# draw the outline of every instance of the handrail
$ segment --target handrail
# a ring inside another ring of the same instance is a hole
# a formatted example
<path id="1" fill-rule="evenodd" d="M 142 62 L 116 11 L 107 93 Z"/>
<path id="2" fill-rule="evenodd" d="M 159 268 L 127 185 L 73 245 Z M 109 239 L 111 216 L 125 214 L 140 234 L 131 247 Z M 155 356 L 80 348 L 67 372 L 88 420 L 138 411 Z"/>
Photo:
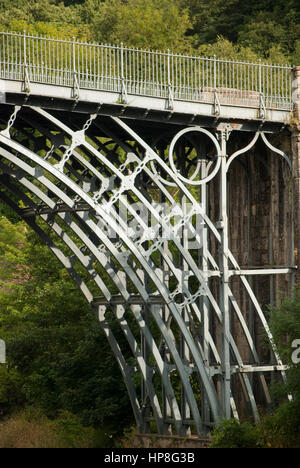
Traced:
<path id="1" fill-rule="evenodd" d="M 179 54 L 168 51 L 156 51 L 121 45 L 100 44 L 72 39 L 53 38 L 24 33 L 10 32 L 0 32 L 0 79 L 20 80 L 30 82 L 70 86 L 76 85 L 76 93 L 80 89 L 94 89 L 121 93 L 126 101 L 128 94 L 152 96 L 169 99 L 171 106 L 175 100 L 224 104 L 229 104 L 246 107 L 255 107 L 259 109 L 292 109 L 292 67 L 288 65 L 281 65 L 245 62 L 218 58 Z"/>

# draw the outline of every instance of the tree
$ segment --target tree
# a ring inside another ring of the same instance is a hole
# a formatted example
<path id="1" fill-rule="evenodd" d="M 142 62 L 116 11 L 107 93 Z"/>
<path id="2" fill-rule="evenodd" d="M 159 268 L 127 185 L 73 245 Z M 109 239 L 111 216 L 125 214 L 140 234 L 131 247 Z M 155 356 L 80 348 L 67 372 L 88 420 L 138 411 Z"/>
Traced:
<path id="1" fill-rule="evenodd" d="M 14 224 L 3 217 L 0 220 L 0 276 L 2 280 L 0 291 L 0 328 L 1 338 L 5 340 L 7 348 L 7 368 L 0 369 L 0 412 L 7 413 L 16 407 L 29 403 L 40 407 L 48 416 L 55 417 L 60 410 L 67 410 L 78 415 L 85 424 L 103 426 L 114 426 L 116 431 L 121 430 L 127 424 L 132 423 L 132 413 L 126 389 L 116 361 L 97 319 L 93 314 L 71 278 L 49 250 L 23 222 Z M 126 339 L 122 335 L 119 341 Z"/>
<path id="2" fill-rule="evenodd" d="M 294 400 L 298 402 L 300 411 L 300 362 L 297 363 L 293 358 L 295 349 L 294 349 L 293 345 L 298 339 L 300 342 L 300 289 L 296 289 L 292 298 L 285 298 L 279 306 L 271 308 L 270 327 L 281 358 L 289 367 L 287 374 L 287 385 L 286 392 L 290 392 L 294 396 Z"/>
<path id="3" fill-rule="evenodd" d="M 262 13 L 256 17 L 256 18 L 245 25 L 245 26 L 239 34 L 238 39 L 239 39 L 239 43 L 245 46 L 251 47 L 254 51 L 262 56 L 266 56 L 270 48 L 275 45 L 282 44 L 286 50 L 285 37 L 285 32 L 284 27 L 271 19 L 267 19 L 263 13 Z"/>
<path id="4" fill-rule="evenodd" d="M 99 41 L 118 43 L 123 42 L 128 45 L 132 45 L 141 48 L 165 50 L 169 48 L 174 51 L 184 51 L 189 50 L 191 43 L 185 36 L 186 32 L 191 25 L 189 21 L 188 14 L 185 9 L 180 10 L 176 2 L 168 0 L 111 0 L 113 1 L 103 3 L 94 18 L 92 22 L 95 33 L 95 39 Z"/>
<path id="5" fill-rule="evenodd" d="M 38 0 L 27 2 L 23 0 L 19 0 L 12 5 L 8 0 L 0 0 L 0 19 L 2 27 L 12 31 L 21 32 L 25 30 L 30 33 L 53 36 L 51 37 L 71 37 L 75 36 L 81 38 L 89 38 L 89 29 L 82 21 L 80 15 L 80 5 L 66 6 L 61 2 L 54 0 Z"/>
<path id="6" fill-rule="evenodd" d="M 214 42 L 217 38 L 217 36 L 224 36 L 231 41 L 236 39 L 235 25 L 237 21 L 238 8 L 237 7 L 239 0 L 228 0 L 226 3 L 221 0 L 212 0 L 208 2 L 204 0 L 181 0 L 180 4 L 182 8 L 188 8 L 190 19 L 192 23 L 192 27 L 189 32 L 190 35 L 195 35 L 199 46 L 209 42 L 210 43 Z"/>
<path id="7" fill-rule="evenodd" d="M 298 0 L 279 0 L 275 2 L 271 0 L 255 0 L 248 2 L 241 0 L 230 0 L 226 2 L 219 0 L 212 0 L 208 3 L 204 0 L 180 0 L 181 8 L 188 8 L 192 27 L 187 33 L 195 37 L 198 46 L 215 43 L 218 36 L 222 36 L 234 44 L 248 46 L 256 53 L 264 57 L 270 56 L 269 50 L 278 46 L 282 52 L 288 57 L 295 53 L 300 29 L 300 5 Z"/>

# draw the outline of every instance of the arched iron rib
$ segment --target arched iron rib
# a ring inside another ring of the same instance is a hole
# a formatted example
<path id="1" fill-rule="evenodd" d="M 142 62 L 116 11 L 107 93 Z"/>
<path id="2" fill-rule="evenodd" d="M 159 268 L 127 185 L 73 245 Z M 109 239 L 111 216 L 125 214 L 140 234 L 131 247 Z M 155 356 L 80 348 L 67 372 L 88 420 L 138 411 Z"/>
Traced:
<path id="1" fill-rule="evenodd" d="M 159 369 L 162 375 L 162 379 L 172 408 L 174 413 L 175 423 L 178 433 L 182 435 L 182 426 L 180 414 L 172 387 L 166 374 L 166 370 L 155 343 L 146 324 L 142 324 L 141 330 L 151 347 Z M 137 361 L 144 379 L 153 410 L 159 432 L 163 434 L 162 416 L 152 382 L 146 379 L 146 365 L 141 356 L 136 342 L 133 342 L 133 334 L 128 332 L 128 328 L 120 323 L 120 325 L 127 337 L 132 350 L 135 350 Z M 60 227 L 57 223 L 51 222 L 49 225 L 53 230 L 66 244 L 71 249 L 82 264 L 86 266 L 82 253 L 65 232 Z M 105 317 L 100 314 L 99 319 L 103 328 L 113 347 L 114 352 L 120 365 L 125 362 L 117 343 L 113 336 Z M 70 262 L 61 255 L 59 250 L 55 250 L 56 255 L 64 266 L 68 269 L 72 277 L 77 279 L 77 284 L 84 293 L 90 305 L 93 301 L 93 297 L 82 285 L 82 281 L 78 279 L 75 270 L 70 266 Z M 44 194 L 39 188 L 23 177 L 22 179 L 18 178 L 18 181 L 47 204 L 51 207 L 51 199 Z M 69 226 L 91 250 L 97 253 L 97 247 L 93 248 L 89 239 L 74 222 L 70 222 Z M 27 196 L 16 189 L 10 184 L 5 184 L 10 190 L 14 190 L 23 201 L 29 202 L 33 208 L 33 203 Z M 111 295 L 107 290 L 105 285 L 102 291 L 108 303 L 111 299 Z M 94 275 L 94 271 L 88 271 L 99 287 L 98 275 Z M 141 326 L 140 315 L 135 311 L 135 315 L 140 328 Z M 123 365 L 122 372 L 130 380 L 130 375 L 124 371 L 127 369 Z M 112 278 L 118 287 L 120 283 L 113 275 Z M 38 215 L 47 222 L 48 215 Z M 35 223 L 25 218 L 26 222 L 35 226 Z M 0 148 L 0 153 L 8 155 L 6 151 Z M 56 214 L 63 219 L 63 213 Z M 100 286 L 102 290 L 103 284 L 101 280 Z M 127 295 L 123 298 L 126 302 Z M 133 402 L 136 400 L 135 395 Z M 22 210 L 19 214 L 22 215 Z M 130 393 L 132 396 L 132 389 Z"/>
<path id="2" fill-rule="evenodd" d="M 204 367 L 202 361 L 199 357 L 197 349 L 194 344 L 191 335 L 184 325 L 181 317 L 177 310 L 176 305 L 169 300 L 168 293 L 157 277 L 155 282 L 165 291 L 162 295 L 172 311 L 175 319 L 183 333 L 190 349 L 194 357 L 197 366 L 208 391 L 206 392 L 210 395 L 211 403 L 214 408 L 213 412 L 214 412 L 216 418 L 219 413 L 217 399 L 215 391 Z M 184 250 L 180 244 L 174 240 L 176 246 L 184 257 L 186 257 L 188 262 L 191 266 L 195 275 L 199 278 L 200 282 L 206 286 L 199 270 L 194 262 L 188 252 Z M 81 142 L 89 151 L 102 160 L 107 166 L 121 178 L 122 178 L 122 174 L 111 164 L 106 160 L 90 145 L 86 142 Z M 130 187 L 146 205 L 148 209 L 158 220 L 162 226 L 167 227 L 166 223 L 161 219 L 151 205 L 140 194 L 134 187 Z M 136 250 L 134 245 L 125 238 L 125 241 L 130 249 L 143 265 L 146 271 L 150 272 L 151 276 L 153 277 L 153 272 Z M 99 205 L 95 204 L 94 209 L 99 212 L 107 221 L 107 214 Z M 47 117 L 59 126 L 59 121 L 41 110 L 37 111 Z M 63 130 L 71 134 L 77 133 L 69 129 L 64 125 L 62 125 Z M 130 276 L 131 272 L 127 265 L 124 265 L 125 272 Z M 207 293 L 211 298 L 214 307 L 218 306 L 212 297 L 208 289 Z M 111 245 L 110 248 L 117 259 L 120 257 L 115 251 Z M 217 231 L 210 221 L 208 221 L 211 225 L 213 230 L 219 235 Z M 119 226 L 116 226 L 115 230 L 119 233 Z M 156 158 L 158 158 L 151 148 L 150 149 L 151 154 L 154 153 Z M 173 172 L 168 169 L 171 174 Z"/>
<path id="3" fill-rule="evenodd" d="M 77 284 L 90 305 L 91 303 L 91 294 L 87 287 L 81 287 L 84 283 L 78 274 L 70 265 L 68 261 L 64 255 L 41 228 L 34 222 L 32 218 L 24 217 L 21 209 L 8 197 L 0 190 L 0 197 L 11 209 L 17 213 L 51 250 L 62 264 L 65 267 Z M 138 428 L 142 431 L 143 425 L 143 421 L 141 411 L 134 386 L 133 386 L 130 372 L 119 346 L 108 325 L 104 320 L 99 320 L 100 324 L 106 335 L 119 366 L 121 372 L 126 386 L 131 403 L 133 411 Z"/>
<path id="4" fill-rule="evenodd" d="M 162 332 L 175 361 L 178 371 L 183 381 L 183 385 L 188 396 L 190 404 L 199 433 L 201 433 L 201 428 L 200 417 L 196 403 L 183 365 L 177 351 L 165 330 Z M 9 145 L 17 151 L 25 155 L 64 182 L 78 194 L 79 188 L 62 173 L 50 165 L 38 156 L 14 141 L 10 141 Z M 138 288 L 141 295 L 147 304 L 147 294 L 140 282 L 135 276 L 133 271 L 118 253 L 113 245 L 94 223 L 90 220 L 86 220 L 87 224 L 90 225 L 99 236 L 101 240 L 109 249 L 119 262 Z M 70 207 L 74 207 L 74 202 L 68 197 L 57 187 L 44 176 L 39 175 L 38 180 L 59 196 Z M 19 159 L 10 153 L 9 159 L 15 164 L 28 172 L 31 176 L 36 177 L 36 170 Z M 81 191 L 80 196 L 95 209 L 95 206 L 86 194 Z M 6 145 L 6 139 L 0 134 L 0 141 Z M 165 288 L 160 288 L 163 289 L 162 294 L 166 300 L 168 296 L 166 295 Z M 208 382 L 208 377 L 204 368 L 204 377 Z M 168 303 L 171 310 L 175 308 L 172 303 Z M 175 408 L 173 402 L 171 407 Z M 182 319 L 179 316 L 179 323 Z M 118 232 L 118 227 L 114 226 Z M 155 317 L 156 321 L 160 318 Z M 161 376 L 165 377 L 164 372 Z M 197 354 L 197 361 L 199 359 Z M 52 207 L 54 205 L 52 201 Z"/>

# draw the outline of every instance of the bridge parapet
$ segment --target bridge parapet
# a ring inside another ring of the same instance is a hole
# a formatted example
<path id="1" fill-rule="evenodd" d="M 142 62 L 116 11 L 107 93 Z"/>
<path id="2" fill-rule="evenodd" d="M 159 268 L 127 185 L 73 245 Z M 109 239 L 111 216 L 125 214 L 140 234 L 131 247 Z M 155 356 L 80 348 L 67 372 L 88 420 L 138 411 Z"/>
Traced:
<path id="1" fill-rule="evenodd" d="M 42 37 L 25 33 L 0 32 L 0 79 L 22 82 L 22 91 L 29 95 L 37 91 L 33 84 L 53 85 L 72 89 L 68 96 L 76 101 L 85 99 L 87 89 L 110 93 L 110 102 L 141 107 L 133 97 L 149 98 L 145 102 L 146 108 L 158 108 L 153 98 L 163 100 L 165 109 L 174 111 L 179 107 L 174 104 L 181 101 L 180 110 L 185 106 L 185 112 L 230 117 L 234 118 L 241 114 L 245 118 L 258 118 L 267 120 L 288 121 L 293 106 L 292 97 L 292 67 L 262 63 L 254 63 L 209 57 L 203 57 L 173 53 L 168 50 L 163 52 L 139 49 L 122 45 L 98 44 L 80 41 Z M 225 110 L 221 107 L 231 107 L 239 109 Z M 250 109 L 246 113 L 240 109 Z M 102 95 L 101 102 L 106 99 Z M 203 109 L 198 105 L 203 103 Z"/>

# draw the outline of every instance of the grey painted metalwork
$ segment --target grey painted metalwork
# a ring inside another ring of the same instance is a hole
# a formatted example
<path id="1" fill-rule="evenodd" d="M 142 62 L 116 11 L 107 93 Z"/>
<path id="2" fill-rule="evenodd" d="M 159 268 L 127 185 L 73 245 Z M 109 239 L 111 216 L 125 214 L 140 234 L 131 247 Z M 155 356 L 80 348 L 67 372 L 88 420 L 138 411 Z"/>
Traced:
<path id="1" fill-rule="evenodd" d="M 0 133 L 1 186 L 19 198 L 27 208 L 22 210 L 2 191 L 1 196 L 44 240 L 70 273 L 96 313 L 121 369 L 128 391 L 139 430 L 147 433 L 152 418 L 159 433 L 169 433 L 172 426 L 179 435 L 189 435 L 192 426 L 201 435 L 223 417 L 240 416 L 232 389 L 232 376 L 240 374 L 242 391 L 256 421 L 259 416 L 249 373 L 258 372 L 266 401 L 271 401 L 264 374 L 275 370 L 284 376 L 285 368 L 274 347 L 275 366 L 261 365 L 253 337 L 229 285 L 230 278 L 235 275 L 240 278 L 268 336 L 272 338 L 265 317 L 247 280 L 246 275 L 292 273 L 294 268 L 249 270 L 241 270 L 228 248 L 228 237 L 226 195 L 227 191 L 226 175 L 231 161 L 248 150 L 257 141 L 258 133 L 249 145 L 230 156 L 226 156 L 226 144 L 230 133 L 226 124 L 217 129 L 218 140 L 209 130 L 198 127 L 183 129 L 170 140 L 166 162 L 126 121 L 111 116 L 115 128 L 107 132 L 114 136 L 107 147 L 97 136 L 102 123 L 96 115 L 87 115 L 79 128 L 42 109 L 16 106 L 8 117 L 6 125 Z M 212 223 L 207 214 L 206 186 L 215 176 L 221 179 L 219 223 Z M 229 312 L 231 306 L 244 332 L 253 360 L 253 365 L 245 365 L 231 330 Z M 183 136 L 187 136 L 188 145 L 197 147 L 199 136 L 209 141 L 214 154 L 213 158 L 194 156 L 190 159 L 180 157 L 178 143 Z M 115 318 L 128 343 L 137 367 L 131 368 L 111 329 L 111 313 Z M 65 244 L 67 253 L 62 252 L 46 235 L 42 227 L 47 224 Z M 219 257 L 215 257 L 208 246 L 211 235 L 219 245 Z M 218 323 L 221 341 L 214 339 L 211 323 L 213 315 Z M 132 377 L 136 372 L 143 382 L 141 394 L 137 394 Z M 219 300 L 208 282 L 214 276 L 219 282 Z M 29 124 L 43 136 L 41 147 L 33 132 L 27 133 Z M 82 278 L 76 267 L 76 261 L 84 266 L 88 278 Z M 182 388 L 180 399 L 174 390 L 174 380 L 179 379 Z M 200 188 L 198 200 L 189 188 L 196 183 Z M 200 216 L 204 232 L 200 233 L 193 220 Z M 286 159 L 285 155 L 271 145 L 262 133 L 263 142 Z M 201 390 L 201 400 L 193 390 L 196 380 Z M 181 202 L 174 194 L 174 188 L 181 192 Z M 185 169 L 181 164 L 189 161 L 194 163 Z M 122 129 L 123 138 L 113 132 Z M 132 221 L 142 229 L 134 231 Z M 162 392 L 156 386 L 159 375 Z M 192 235 L 192 248 L 186 231 Z M 136 325 L 140 331 L 140 336 L 135 333 Z M 141 207 L 146 211 L 142 216 Z"/>
<path id="2" fill-rule="evenodd" d="M 97 316 L 118 363 L 127 388 L 138 429 L 142 433 L 149 432 L 152 422 L 160 435 L 175 432 L 183 436 L 206 433 L 223 418 L 240 417 L 239 399 L 241 394 L 254 420 L 259 420 L 258 403 L 253 381 L 255 373 L 267 405 L 271 402 L 266 375 L 276 371 L 285 380 L 285 368 L 274 346 L 272 364 L 261 362 L 255 336 L 231 285 L 234 276 L 240 283 L 271 344 L 272 338 L 266 318 L 247 278 L 257 275 L 294 275 L 294 265 L 263 268 L 240 268 L 229 248 L 227 177 L 232 162 L 252 149 L 259 141 L 291 167 L 289 156 L 271 144 L 265 133 L 284 127 L 291 110 L 291 68 L 181 55 L 165 52 L 144 51 L 124 46 L 111 46 L 4 32 L 0 37 L 0 198 L 19 214 L 49 247 L 71 275 Z M 228 141 L 233 130 L 241 129 L 254 132 L 251 142 L 228 155 Z M 208 188 L 217 179 L 219 189 L 219 211 L 216 222 L 210 218 Z M 232 327 L 232 316 L 242 331 L 250 358 L 246 362 Z M 115 332 L 116 327 L 125 337 L 129 346 L 124 350 Z M 205 126 L 195 123 L 201 114 L 214 119 Z M 163 126 L 142 127 L 146 119 Z M 46 232 L 50 225 L 60 247 Z M 172 125 L 174 114 L 179 116 L 178 122 Z M 22 210 L 15 200 L 22 200 Z"/>

